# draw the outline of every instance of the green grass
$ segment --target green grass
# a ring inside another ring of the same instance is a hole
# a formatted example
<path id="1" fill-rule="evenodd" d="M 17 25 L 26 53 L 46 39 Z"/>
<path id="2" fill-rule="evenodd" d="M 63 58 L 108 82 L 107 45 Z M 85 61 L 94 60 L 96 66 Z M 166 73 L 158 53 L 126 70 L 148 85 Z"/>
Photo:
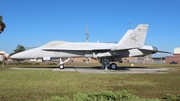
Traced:
<path id="1" fill-rule="evenodd" d="M 180 71 L 171 72 L 167 74 L 81 74 L 77 72 L 58 72 L 44 71 L 40 77 L 41 71 L 26 71 L 10 70 L 6 68 L 15 67 L 38 67 L 35 65 L 5 65 L 5 69 L 0 69 L 0 100 L 11 101 L 24 101 L 45 100 L 50 98 L 53 96 L 58 96 L 60 97 L 67 96 L 71 98 L 79 92 L 84 93 L 88 93 L 104 91 L 113 91 L 113 92 L 125 90 L 129 93 L 144 98 L 157 98 L 161 99 L 167 94 L 180 94 Z M 180 69 L 180 65 L 155 64 L 135 64 L 135 66 L 140 67 L 147 67 L 156 68 L 160 67 L 164 68 L 173 68 Z M 120 66 L 128 66 L 131 64 L 117 64 Z M 68 64 L 67 67 L 75 66 L 73 64 Z M 89 64 L 82 64 L 78 63 L 78 65 L 91 65 Z M 39 65 L 38 66 L 43 67 L 46 65 Z M 99 64 L 91 64 L 94 65 L 101 65 Z M 47 67 L 53 67 L 48 65 Z"/>

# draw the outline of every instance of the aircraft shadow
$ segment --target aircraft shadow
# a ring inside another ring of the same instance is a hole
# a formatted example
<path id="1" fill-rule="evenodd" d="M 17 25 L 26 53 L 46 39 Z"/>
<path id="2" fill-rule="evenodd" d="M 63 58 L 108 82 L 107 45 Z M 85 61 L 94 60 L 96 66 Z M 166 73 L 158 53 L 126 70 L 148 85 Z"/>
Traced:
<path id="1" fill-rule="evenodd" d="M 118 66 L 115 70 L 129 70 L 130 68 L 137 69 L 147 69 L 149 67 L 139 67 L 133 66 L 135 67 L 125 66 Z M 93 69 L 98 70 L 102 70 L 104 69 L 99 66 L 95 66 L 93 67 L 74 67 L 78 69 L 78 68 L 85 69 Z M 113 70 L 113 69 L 108 68 L 110 69 L 108 70 Z"/>
<path id="2" fill-rule="evenodd" d="M 31 68 L 42 69 L 42 68 L 45 69 L 50 69 L 57 68 L 52 66 L 48 67 L 31 67 L 27 66 L 29 67 L 20 67 L 23 68 Z"/>

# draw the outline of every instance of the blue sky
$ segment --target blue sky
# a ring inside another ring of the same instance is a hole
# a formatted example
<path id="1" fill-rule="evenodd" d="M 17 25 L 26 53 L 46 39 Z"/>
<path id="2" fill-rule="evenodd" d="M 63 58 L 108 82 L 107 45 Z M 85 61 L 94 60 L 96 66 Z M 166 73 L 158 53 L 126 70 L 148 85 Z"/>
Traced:
<path id="1" fill-rule="evenodd" d="M 133 27 L 128 22 L 132 22 L 134 28 L 139 24 L 149 24 L 149 28 L 145 44 L 155 46 L 162 50 L 173 52 L 174 48 L 180 47 L 180 5 L 180 0 L 0 0 L 0 13 L 3 17 L 3 21 L 6 25 L 6 28 L 2 34 L 0 34 L 0 50 L 3 50 L 9 53 L 13 52 L 17 45 L 20 44 L 26 47 L 32 47 L 45 44 L 50 41 L 57 40 L 69 41 L 78 42 L 85 42 L 86 38 L 85 34 L 86 30 L 86 24 L 88 24 L 89 34 L 89 41 L 92 42 L 100 41 L 101 42 L 118 42 L 128 29 L 130 29 Z"/>

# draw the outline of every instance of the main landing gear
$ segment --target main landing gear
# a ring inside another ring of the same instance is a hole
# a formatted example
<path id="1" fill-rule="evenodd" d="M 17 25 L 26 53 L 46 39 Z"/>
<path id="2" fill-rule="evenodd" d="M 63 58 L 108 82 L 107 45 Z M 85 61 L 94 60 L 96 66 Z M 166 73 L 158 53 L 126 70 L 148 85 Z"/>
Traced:
<path id="1" fill-rule="evenodd" d="M 59 68 L 62 69 L 64 69 L 64 64 L 70 60 L 70 58 L 69 58 L 64 61 L 60 60 L 62 59 L 60 58 Z"/>
<path id="2" fill-rule="evenodd" d="M 111 65 L 108 59 L 104 58 L 105 59 L 102 59 L 101 63 L 102 61 L 102 69 L 108 70 L 108 67 L 114 70 L 115 68 L 116 70 L 117 66 L 115 63 L 111 63 Z"/>
<path id="3" fill-rule="evenodd" d="M 102 69 L 108 70 L 109 68 L 114 70 L 115 68 L 116 70 L 117 66 L 115 63 L 111 63 L 111 65 L 108 59 L 104 58 L 105 59 L 102 59 L 101 63 L 102 61 Z M 64 66 L 64 64 L 70 60 L 70 58 L 69 58 L 64 61 L 60 60 L 62 59 L 60 58 L 59 68 L 62 69 L 66 68 Z"/>

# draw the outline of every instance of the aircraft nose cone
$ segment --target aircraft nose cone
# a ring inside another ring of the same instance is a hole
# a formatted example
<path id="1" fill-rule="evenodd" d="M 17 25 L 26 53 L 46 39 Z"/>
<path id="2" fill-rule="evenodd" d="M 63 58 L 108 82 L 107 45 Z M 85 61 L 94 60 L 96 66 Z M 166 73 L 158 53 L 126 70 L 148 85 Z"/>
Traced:
<path id="1" fill-rule="evenodd" d="M 21 53 L 17 53 L 11 56 L 10 57 L 10 58 L 15 59 L 21 59 L 23 54 Z"/>
<path id="2" fill-rule="evenodd" d="M 15 54 L 9 57 L 12 59 L 17 58 L 17 55 Z"/>

